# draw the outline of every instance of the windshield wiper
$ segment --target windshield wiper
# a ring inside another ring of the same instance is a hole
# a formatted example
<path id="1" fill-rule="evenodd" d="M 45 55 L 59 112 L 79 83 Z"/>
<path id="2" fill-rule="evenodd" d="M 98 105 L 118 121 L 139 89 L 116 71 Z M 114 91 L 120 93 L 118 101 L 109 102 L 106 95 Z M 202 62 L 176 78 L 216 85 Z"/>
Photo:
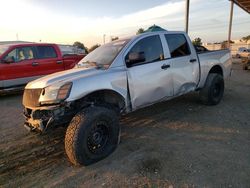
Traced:
<path id="1" fill-rule="evenodd" d="M 85 61 L 87 62 L 83 62 L 82 64 L 77 64 L 77 67 L 81 67 L 85 64 L 92 66 L 94 66 L 98 69 L 103 69 L 106 67 L 102 64 L 98 64 L 97 62 Z"/>
<path id="2" fill-rule="evenodd" d="M 89 64 L 94 66 L 98 69 L 103 69 L 104 67 L 105 66 L 96 62 L 86 62 Z"/>

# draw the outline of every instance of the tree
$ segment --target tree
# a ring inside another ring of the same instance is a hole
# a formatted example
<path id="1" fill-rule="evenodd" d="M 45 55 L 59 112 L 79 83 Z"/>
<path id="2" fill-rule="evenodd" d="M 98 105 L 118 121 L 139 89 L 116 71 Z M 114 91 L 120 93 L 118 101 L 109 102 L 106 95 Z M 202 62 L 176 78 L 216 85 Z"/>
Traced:
<path id="1" fill-rule="evenodd" d="M 248 42 L 250 39 L 250 35 L 247 36 L 243 37 L 242 36 L 242 40 L 246 42 Z"/>
<path id="2" fill-rule="evenodd" d="M 97 44 L 93 45 L 93 46 L 89 48 L 88 52 L 90 53 L 91 52 L 100 46 L 100 44 Z"/>
<path id="3" fill-rule="evenodd" d="M 75 42 L 74 42 L 73 46 L 74 46 L 81 49 L 85 50 L 85 52 L 88 52 L 87 46 L 86 48 L 85 45 L 82 43 L 78 41 L 77 41 Z"/>
<path id="4" fill-rule="evenodd" d="M 221 49 L 224 49 L 229 48 L 227 39 L 225 42 L 224 40 L 221 44 Z M 230 40 L 230 44 L 234 43 L 234 42 Z"/>
<path id="5" fill-rule="evenodd" d="M 139 28 L 137 32 L 136 31 L 136 35 L 138 35 L 144 32 L 145 30 L 143 28 Z"/>
<path id="6" fill-rule="evenodd" d="M 197 37 L 199 38 L 196 38 L 192 41 L 193 45 L 197 46 L 201 46 L 202 45 L 201 38 Z"/>
<path id="7" fill-rule="evenodd" d="M 78 41 L 77 41 L 75 42 L 74 42 L 73 46 L 75 46 L 81 49 L 85 49 L 85 48 L 84 44 Z"/>
<path id="8" fill-rule="evenodd" d="M 119 37 L 115 36 L 111 36 L 111 41 L 114 41 L 119 39 Z"/>

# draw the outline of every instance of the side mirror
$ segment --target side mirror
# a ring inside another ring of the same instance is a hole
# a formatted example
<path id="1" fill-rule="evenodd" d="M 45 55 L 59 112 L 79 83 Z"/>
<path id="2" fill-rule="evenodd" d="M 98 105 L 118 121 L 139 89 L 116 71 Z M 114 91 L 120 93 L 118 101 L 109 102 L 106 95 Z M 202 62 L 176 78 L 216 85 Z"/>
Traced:
<path id="1" fill-rule="evenodd" d="M 13 56 L 9 56 L 3 60 L 1 61 L 8 64 L 16 62 L 15 61 Z"/>
<path id="2" fill-rule="evenodd" d="M 126 63 L 128 67 L 130 67 L 134 65 L 132 64 L 140 63 L 145 61 L 145 53 L 143 52 L 132 52 L 128 53 L 128 54 L 126 58 Z"/>

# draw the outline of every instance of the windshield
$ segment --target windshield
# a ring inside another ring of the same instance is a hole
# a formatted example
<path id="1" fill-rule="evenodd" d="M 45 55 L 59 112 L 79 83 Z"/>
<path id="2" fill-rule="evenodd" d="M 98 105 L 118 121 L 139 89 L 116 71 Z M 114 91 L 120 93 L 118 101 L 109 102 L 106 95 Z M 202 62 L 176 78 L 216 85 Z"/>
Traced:
<path id="1" fill-rule="evenodd" d="M 0 55 L 4 53 L 9 47 L 10 46 L 4 45 L 0 45 Z"/>
<path id="2" fill-rule="evenodd" d="M 107 68 L 111 65 L 113 61 L 118 54 L 129 41 L 131 39 L 125 39 L 123 40 L 119 40 L 108 43 L 99 47 L 90 53 L 79 62 L 76 67 L 97 66 L 95 67 Z"/>

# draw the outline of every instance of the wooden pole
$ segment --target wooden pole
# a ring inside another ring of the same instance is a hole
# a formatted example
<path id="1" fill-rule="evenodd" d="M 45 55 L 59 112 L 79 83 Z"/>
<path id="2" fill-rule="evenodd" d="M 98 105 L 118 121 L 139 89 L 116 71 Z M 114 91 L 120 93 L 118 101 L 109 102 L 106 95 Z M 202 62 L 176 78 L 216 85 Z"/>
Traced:
<path id="1" fill-rule="evenodd" d="M 232 0 L 231 2 L 230 16 L 229 25 L 228 40 L 228 46 L 229 50 L 231 46 L 230 44 L 231 38 L 232 25 L 233 15 L 233 11 L 234 3 Z"/>
<path id="2" fill-rule="evenodd" d="M 189 6 L 190 0 L 186 0 L 186 11 L 185 24 L 185 29 L 186 33 L 188 33 L 189 25 Z"/>

